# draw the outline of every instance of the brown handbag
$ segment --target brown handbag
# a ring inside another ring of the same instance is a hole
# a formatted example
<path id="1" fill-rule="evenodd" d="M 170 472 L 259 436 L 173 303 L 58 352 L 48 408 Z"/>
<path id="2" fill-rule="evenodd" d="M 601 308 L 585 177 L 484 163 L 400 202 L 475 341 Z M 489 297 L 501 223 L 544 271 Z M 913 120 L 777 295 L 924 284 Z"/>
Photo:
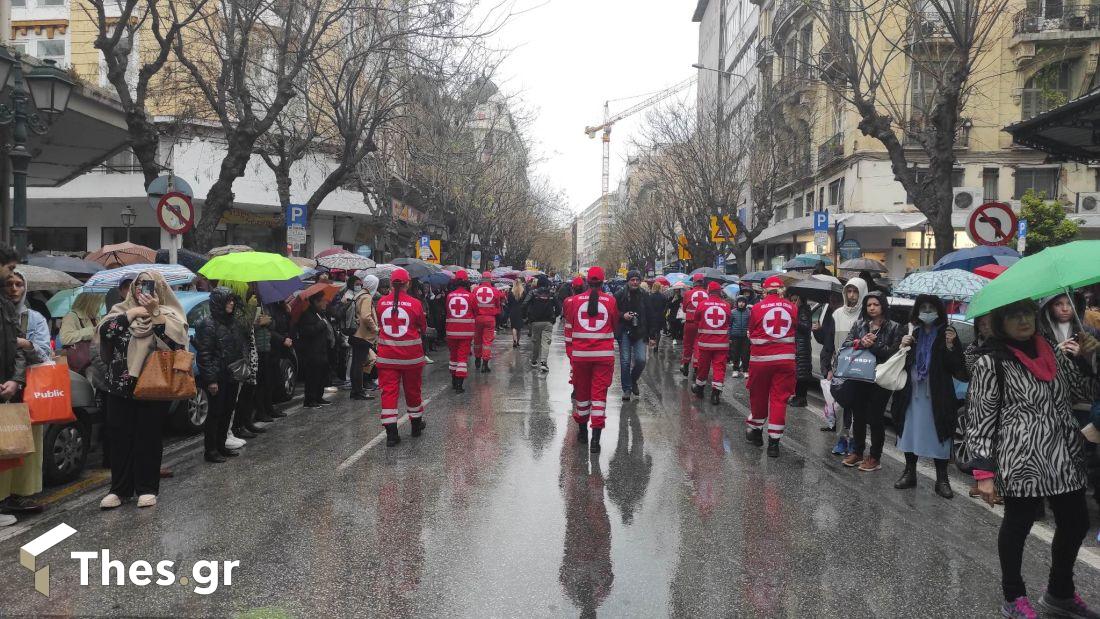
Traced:
<path id="1" fill-rule="evenodd" d="M 156 350 L 149 355 L 134 388 L 134 399 L 158 401 L 189 400 L 197 394 L 197 390 L 193 372 L 194 353 L 182 350 Z"/>
<path id="2" fill-rule="evenodd" d="M 5 403 L 0 405 L 0 459 L 7 459 L 16 458 L 34 453 L 35 449 L 28 406 L 22 403 Z"/>

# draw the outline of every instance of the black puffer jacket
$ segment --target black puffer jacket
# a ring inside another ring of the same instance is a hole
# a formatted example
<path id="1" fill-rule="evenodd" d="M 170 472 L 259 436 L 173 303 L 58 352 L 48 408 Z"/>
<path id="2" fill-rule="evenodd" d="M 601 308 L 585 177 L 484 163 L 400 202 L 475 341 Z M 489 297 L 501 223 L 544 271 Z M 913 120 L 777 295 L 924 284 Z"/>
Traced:
<path id="1" fill-rule="evenodd" d="M 807 303 L 803 302 L 797 307 L 798 311 L 795 340 L 796 348 L 796 378 L 803 381 L 812 379 L 812 355 L 811 338 L 812 334 L 811 309 Z"/>
<path id="2" fill-rule="evenodd" d="M 666 329 L 666 311 L 670 300 L 661 292 L 653 292 L 649 294 L 648 300 L 650 311 L 650 318 L 652 322 L 650 326 L 650 339 L 655 339 L 657 335 Z"/>
<path id="3" fill-rule="evenodd" d="M 210 315 L 202 320 L 196 327 L 195 345 L 197 353 L 198 374 L 197 378 L 203 386 L 231 380 L 230 363 L 243 359 L 246 352 L 246 343 L 240 324 L 235 315 L 226 313 L 226 307 L 230 300 L 234 300 L 234 295 L 230 290 L 220 287 L 212 291 L 209 298 Z"/>

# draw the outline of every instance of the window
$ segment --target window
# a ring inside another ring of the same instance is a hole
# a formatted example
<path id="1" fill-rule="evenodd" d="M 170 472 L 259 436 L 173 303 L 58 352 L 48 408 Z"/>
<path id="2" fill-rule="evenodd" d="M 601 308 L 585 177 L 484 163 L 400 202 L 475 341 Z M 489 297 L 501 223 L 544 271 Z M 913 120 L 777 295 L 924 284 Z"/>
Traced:
<path id="1" fill-rule="evenodd" d="M 778 223 L 787 219 L 787 215 L 788 209 L 787 205 L 783 205 L 776 208 L 775 215 L 775 222 Z"/>
<path id="2" fill-rule="evenodd" d="M 134 243 L 155 249 L 160 249 L 161 228 L 157 227 L 132 227 L 130 230 L 130 241 Z M 125 242 L 127 239 L 125 227 L 105 227 L 101 228 L 102 238 L 102 245 L 115 244 Z"/>
<path id="3" fill-rule="evenodd" d="M 1060 173 L 1060 168 L 1034 168 L 1032 169 L 1017 169 L 1015 173 L 1015 186 L 1014 199 L 1021 199 L 1028 189 L 1033 189 L 1035 193 L 1048 199 L 1055 199 L 1059 194 L 1058 189 Z"/>
<path id="4" fill-rule="evenodd" d="M 811 54 L 812 36 L 812 25 L 807 25 L 800 31 L 799 56 L 799 62 L 798 73 L 804 77 L 809 77 L 811 74 L 813 62 Z"/>
<path id="5" fill-rule="evenodd" d="M 65 0 L 38 0 L 38 6 L 65 6 Z"/>
<path id="6" fill-rule="evenodd" d="M 803 206 L 804 204 L 802 196 L 799 196 L 794 199 L 792 203 L 793 208 L 792 218 L 799 218 L 803 216 Z"/>
<path id="7" fill-rule="evenodd" d="M 999 168 L 983 168 L 983 193 L 984 201 L 988 202 L 998 200 Z"/>
<path id="8" fill-rule="evenodd" d="M 964 180 L 964 170 L 960 168 L 956 168 L 952 170 L 951 187 L 953 188 L 962 187 Z M 914 169 L 915 178 L 918 185 L 924 182 L 927 177 L 927 169 L 921 168 Z M 914 204 L 913 195 L 907 191 L 906 200 L 907 204 Z"/>
<path id="9" fill-rule="evenodd" d="M 1068 101 L 1070 93 L 1069 87 L 1071 66 L 1071 62 L 1061 62 L 1044 67 L 1025 83 L 1022 93 L 1022 118 L 1027 119 L 1054 108 Z"/>
<path id="10" fill-rule="evenodd" d="M 8 44 L 13 50 L 25 55 L 29 55 L 44 60 L 48 59 L 55 61 L 61 68 L 67 68 L 68 64 L 66 60 L 66 40 L 62 38 L 46 39 L 22 38 L 12 41 Z"/>
<path id="11" fill-rule="evenodd" d="M 96 168 L 95 171 L 108 174 L 117 173 L 132 173 L 141 171 L 140 164 L 131 149 L 126 149 L 109 158 Z"/>
<path id="12" fill-rule="evenodd" d="M 815 192 L 811 191 L 805 194 L 805 213 L 811 213 L 814 209 L 814 193 Z"/>
<path id="13" fill-rule="evenodd" d="M 32 251 L 84 252 L 88 250 L 87 227 L 32 227 L 29 230 L 29 240 Z"/>
<path id="14" fill-rule="evenodd" d="M 22 8 L 26 7 L 26 0 L 11 0 L 11 8 Z"/>
<path id="15" fill-rule="evenodd" d="M 844 212 L 844 179 L 840 178 L 828 184 L 829 198 L 828 206 L 836 212 Z"/>

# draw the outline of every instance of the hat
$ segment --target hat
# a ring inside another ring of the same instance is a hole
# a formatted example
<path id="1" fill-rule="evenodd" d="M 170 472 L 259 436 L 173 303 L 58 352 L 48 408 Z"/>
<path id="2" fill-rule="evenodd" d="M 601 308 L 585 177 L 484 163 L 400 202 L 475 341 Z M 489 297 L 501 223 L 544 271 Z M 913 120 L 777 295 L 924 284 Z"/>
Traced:
<path id="1" fill-rule="evenodd" d="M 630 270 L 627 275 L 626 279 L 628 280 L 637 278 L 641 279 L 642 276 L 639 270 Z"/>
<path id="2" fill-rule="evenodd" d="M 784 286 L 783 280 L 777 276 L 771 276 L 766 279 L 763 283 L 763 287 L 765 290 L 783 288 Z"/>
<path id="3" fill-rule="evenodd" d="M 461 269 L 455 272 L 454 279 L 460 281 L 468 281 L 469 277 L 465 269 Z"/>
<path id="4" fill-rule="evenodd" d="M 692 276 L 692 281 L 695 282 L 701 282 L 705 279 L 703 274 L 701 273 L 697 273 L 693 275 Z"/>
<path id="5" fill-rule="evenodd" d="M 707 286 L 707 290 L 711 292 L 721 290 L 721 283 L 714 281 L 710 281 Z"/>
<path id="6" fill-rule="evenodd" d="M 572 286 L 575 287 L 583 287 L 584 283 L 583 277 L 577 276 L 573 278 L 572 282 Z"/>
<path id="7" fill-rule="evenodd" d="M 404 282 L 407 283 L 410 281 L 409 273 L 404 268 L 400 268 L 400 267 L 393 270 L 390 275 L 390 279 L 392 283 Z"/>
<path id="8" fill-rule="evenodd" d="M 482 273 L 481 277 L 483 280 L 487 280 L 491 281 L 493 276 L 491 272 L 490 271 L 486 271 Z"/>
<path id="9" fill-rule="evenodd" d="M 604 281 L 604 272 L 602 268 L 598 266 L 593 266 L 588 269 L 588 281 L 593 282 L 593 281 L 600 282 Z"/>

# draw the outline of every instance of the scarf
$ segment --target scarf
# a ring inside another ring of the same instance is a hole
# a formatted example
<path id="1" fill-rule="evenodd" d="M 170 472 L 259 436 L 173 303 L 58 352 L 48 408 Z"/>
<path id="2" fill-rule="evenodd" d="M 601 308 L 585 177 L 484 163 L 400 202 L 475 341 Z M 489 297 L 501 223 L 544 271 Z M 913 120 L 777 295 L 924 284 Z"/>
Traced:
<path id="1" fill-rule="evenodd" d="M 917 341 L 917 348 L 915 362 L 915 368 L 918 381 L 923 381 L 927 379 L 932 355 L 932 350 L 935 343 L 944 327 L 938 324 L 930 329 L 925 328 L 921 330 L 920 336 Z"/>
<path id="2" fill-rule="evenodd" d="M 1032 339 L 1025 342 L 1007 341 L 1007 348 L 1024 367 L 1030 373 L 1039 380 L 1045 382 L 1050 382 L 1054 380 L 1057 369 L 1057 362 L 1053 349 L 1047 341 L 1039 335 L 1035 335 Z"/>
<path id="3" fill-rule="evenodd" d="M 152 280 L 159 305 L 159 316 L 135 319 L 129 323 L 130 338 L 127 349 L 127 370 L 130 376 L 139 377 L 148 356 L 157 348 L 157 338 L 152 337 L 156 325 L 164 325 L 165 337 L 182 347 L 186 347 L 189 341 L 185 313 L 162 275 L 156 271 L 145 271 L 136 277 L 124 299 L 112 307 L 104 318 L 103 323 L 119 317 L 139 305 L 136 296 L 143 281 Z M 94 340 L 98 347 L 100 335 L 98 328 Z"/>

